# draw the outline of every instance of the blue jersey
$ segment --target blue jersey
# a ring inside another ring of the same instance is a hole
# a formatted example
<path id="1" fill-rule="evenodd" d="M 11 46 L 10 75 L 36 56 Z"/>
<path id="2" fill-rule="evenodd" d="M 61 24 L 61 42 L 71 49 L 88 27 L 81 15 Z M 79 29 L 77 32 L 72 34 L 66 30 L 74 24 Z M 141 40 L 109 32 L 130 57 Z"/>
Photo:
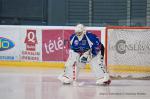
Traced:
<path id="1" fill-rule="evenodd" d="M 101 43 L 99 39 L 96 35 L 91 33 L 92 32 L 86 32 L 83 37 L 79 42 L 79 40 L 75 33 L 71 35 L 70 40 L 70 48 L 76 52 L 79 53 L 83 53 L 89 50 L 90 49 L 91 49 L 92 55 L 96 56 L 101 49 Z"/>

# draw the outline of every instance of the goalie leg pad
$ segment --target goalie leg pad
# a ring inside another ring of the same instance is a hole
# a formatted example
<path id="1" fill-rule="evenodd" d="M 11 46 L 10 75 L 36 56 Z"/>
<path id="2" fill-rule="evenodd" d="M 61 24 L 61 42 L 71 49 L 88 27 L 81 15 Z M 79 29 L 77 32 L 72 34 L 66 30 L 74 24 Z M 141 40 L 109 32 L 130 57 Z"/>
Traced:
<path id="1" fill-rule="evenodd" d="M 101 54 L 98 54 L 98 55 L 91 59 L 90 64 L 91 68 L 97 79 L 104 77 L 104 75 L 106 72 L 106 70 L 103 64 L 103 60 L 101 60 Z"/>
<path id="2" fill-rule="evenodd" d="M 74 70 L 73 74 L 74 73 L 73 75 L 74 77 L 73 76 L 74 80 L 77 80 L 79 76 L 80 69 L 86 68 L 85 67 L 86 64 L 84 63 L 77 62 L 74 67 L 73 70 L 74 68 L 73 72 Z"/>
<path id="3" fill-rule="evenodd" d="M 109 75 L 106 70 L 104 63 L 103 65 L 103 60 L 101 58 L 101 54 L 99 53 L 98 55 L 93 58 L 90 62 L 91 68 L 96 77 L 97 81 L 96 84 L 104 84 L 107 83 L 105 84 L 110 83 L 110 79 Z"/>
<path id="4" fill-rule="evenodd" d="M 79 54 L 71 50 L 69 52 L 69 56 L 65 64 L 65 69 L 64 76 L 71 78 L 73 78 L 73 64 L 74 66 L 75 62 L 76 64 L 79 59 L 80 54 L 79 56 Z"/>

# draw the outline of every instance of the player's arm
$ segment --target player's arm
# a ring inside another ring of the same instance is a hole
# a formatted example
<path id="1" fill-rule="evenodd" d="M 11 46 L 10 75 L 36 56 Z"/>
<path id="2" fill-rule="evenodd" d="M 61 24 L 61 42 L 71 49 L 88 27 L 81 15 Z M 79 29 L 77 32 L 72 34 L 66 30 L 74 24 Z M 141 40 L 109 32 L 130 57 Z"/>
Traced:
<path id="1" fill-rule="evenodd" d="M 92 34 L 89 36 L 91 41 L 92 41 L 93 44 L 91 48 L 91 53 L 93 57 L 96 56 L 101 50 L 101 54 L 104 54 L 104 48 L 103 44 L 102 44 L 97 36 L 93 34 Z"/>
<path id="2" fill-rule="evenodd" d="M 72 34 L 70 37 L 70 50 L 75 51 L 73 52 L 78 52 L 79 50 L 79 48 L 74 46 L 73 41 L 75 37 L 75 34 Z"/>
<path id="3" fill-rule="evenodd" d="M 100 44 L 101 44 L 99 40 L 99 38 L 97 38 L 97 36 L 89 32 L 88 34 L 87 32 L 87 38 L 90 48 L 90 49 L 83 53 L 84 54 L 80 57 L 80 61 L 83 63 L 86 63 L 88 61 L 93 57 L 97 55 L 100 50 Z"/>

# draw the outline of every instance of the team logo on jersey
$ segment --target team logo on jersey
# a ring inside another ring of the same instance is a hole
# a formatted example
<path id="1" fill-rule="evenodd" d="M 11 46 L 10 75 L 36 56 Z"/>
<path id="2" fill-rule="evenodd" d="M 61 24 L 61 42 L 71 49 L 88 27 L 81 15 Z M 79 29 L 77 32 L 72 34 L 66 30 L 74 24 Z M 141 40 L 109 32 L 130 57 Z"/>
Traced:
<path id="1" fill-rule="evenodd" d="M 86 40 L 82 40 L 82 45 L 86 45 Z"/>
<path id="2" fill-rule="evenodd" d="M 77 40 L 75 40 L 74 43 L 76 45 L 78 45 L 79 41 Z"/>

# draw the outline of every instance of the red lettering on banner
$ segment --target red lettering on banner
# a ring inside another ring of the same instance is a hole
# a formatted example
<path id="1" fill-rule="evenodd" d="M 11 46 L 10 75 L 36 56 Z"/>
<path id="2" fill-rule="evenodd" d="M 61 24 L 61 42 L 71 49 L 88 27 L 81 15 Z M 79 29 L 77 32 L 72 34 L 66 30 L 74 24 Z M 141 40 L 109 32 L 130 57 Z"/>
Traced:
<path id="1" fill-rule="evenodd" d="M 26 43 L 26 50 L 33 51 L 37 50 L 36 49 L 35 43 L 36 44 L 37 44 L 36 31 L 37 30 L 27 30 L 25 41 L 24 43 Z"/>
<path id="2" fill-rule="evenodd" d="M 27 60 L 38 61 L 39 59 L 39 57 L 31 56 L 22 56 L 21 59 L 23 60 Z"/>
<path id="3" fill-rule="evenodd" d="M 27 51 L 22 51 L 22 55 L 40 55 L 40 52 Z"/>
<path id="4" fill-rule="evenodd" d="M 34 30 L 30 29 L 28 30 L 27 30 L 25 39 L 24 43 L 26 44 L 26 49 L 22 51 L 22 54 L 21 59 L 24 60 L 39 61 L 40 57 L 39 59 L 40 53 L 41 52 L 37 52 L 36 49 L 36 44 L 38 44 L 38 41 L 36 35 L 36 30 L 32 29 Z"/>

